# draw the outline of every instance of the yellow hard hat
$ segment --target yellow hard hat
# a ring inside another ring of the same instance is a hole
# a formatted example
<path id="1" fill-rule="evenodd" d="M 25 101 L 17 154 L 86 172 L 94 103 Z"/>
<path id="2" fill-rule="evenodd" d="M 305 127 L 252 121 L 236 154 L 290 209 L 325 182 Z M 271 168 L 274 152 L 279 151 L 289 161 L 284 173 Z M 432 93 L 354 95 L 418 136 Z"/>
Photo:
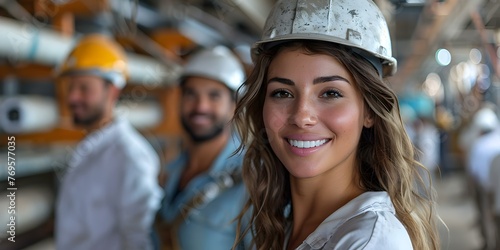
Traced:
<path id="1" fill-rule="evenodd" d="M 93 75 L 98 76 L 112 83 L 117 87 L 121 89 L 125 86 L 128 75 L 126 55 L 120 45 L 106 36 L 99 34 L 92 34 L 84 37 L 79 41 L 70 53 L 62 65 L 59 74 L 60 76 L 77 75 Z"/>

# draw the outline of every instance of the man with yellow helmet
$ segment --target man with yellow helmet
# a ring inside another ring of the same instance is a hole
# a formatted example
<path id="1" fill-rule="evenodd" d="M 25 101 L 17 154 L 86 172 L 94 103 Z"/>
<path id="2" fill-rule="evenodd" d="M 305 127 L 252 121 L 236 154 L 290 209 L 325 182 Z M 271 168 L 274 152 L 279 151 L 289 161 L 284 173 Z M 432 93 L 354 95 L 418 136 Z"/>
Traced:
<path id="1" fill-rule="evenodd" d="M 162 192 L 157 182 L 157 176 L 159 169 L 159 159 L 152 147 L 127 121 L 113 115 L 114 108 L 121 90 L 126 85 L 127 71 L 126 56 L 120 46 L 110 39 L 101 35 L 88 35 L 81 39 L 64 62 L 58 77 L 65 80 L 68 88 L 67 101 L 75 125 L 84 129 L 87 135 L 76 147 L 67 165 L 68 169 L 62 180 L 57 203 L 55 236 L 57 249 L 152 249 L 150 230 L 155 214 L 160 204 Z"/>

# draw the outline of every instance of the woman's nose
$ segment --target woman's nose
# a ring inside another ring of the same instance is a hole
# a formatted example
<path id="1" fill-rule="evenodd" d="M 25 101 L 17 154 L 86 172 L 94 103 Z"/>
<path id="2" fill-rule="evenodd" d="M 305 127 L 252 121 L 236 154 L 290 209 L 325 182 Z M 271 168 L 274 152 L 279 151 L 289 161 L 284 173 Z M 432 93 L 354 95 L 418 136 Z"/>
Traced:
<path id="1" fill-rule="evenodd" d="M 304 97 L 305 98 L 298 98 L 294 104 L 294 108 L 290 110 L 292 113 L 290 116 L 290 123 L 300 128 L 305 128 L 314 126 L 317 122 L 316 110 L 313 102 Z"/>

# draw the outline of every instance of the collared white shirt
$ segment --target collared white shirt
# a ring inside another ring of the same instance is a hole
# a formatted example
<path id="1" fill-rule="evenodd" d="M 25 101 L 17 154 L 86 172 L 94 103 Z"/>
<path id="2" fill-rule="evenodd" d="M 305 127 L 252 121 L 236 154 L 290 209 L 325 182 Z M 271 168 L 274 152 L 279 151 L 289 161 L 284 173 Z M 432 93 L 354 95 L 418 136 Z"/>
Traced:
<path id="1" fill-rule="evenodd" d="M 500 127 L 495 130 L 487 134 L 483 135 L 474 141 L 470 149 L 468 165 L 472 175 L 476 180 L 484 189 L 489 191 L 491 190 L 490 177 L 490 167 L 491 163 L 496 155 L 500 153 Z"/>
<path id="2" fill-rule="evenodd" d="M 379 191 L 381 192 L 366 192 L 355 198 L 333 213 L 322 222 L 314 232 L 310 234 L 297 250 L 323 249 L 348 250 L 360 249 L 367 250 L 373 249 L 382 250 L 402 250 L 413 249 L 410 238 L 405 228 L 395 215 L 395 210 L 387 192 Z M 285 248 L 290 236 L 292 227 L 288 226 L 285 242 Z"/>
<path id="3" fill-rule="evenodd" d="M 152 245 L 150 232 L 155 214 L 159 207 L 162 196 L 162 192 L 157 182 L 157 177 L 159 169 L 159 160 L 156 153 L 148 142 L 125 120 L 116 119 L 113 123 L 88 135 L 84 140 L 79 143 L 68 163 L 68 168 L 60 186 L 59 191 L 56 214 L 56 225 L 55 236 L 57 249 L 65 250 L 70 249 L 75 250 L 104 249 L 108 250 L 119 249 L 150 249 Z"/>

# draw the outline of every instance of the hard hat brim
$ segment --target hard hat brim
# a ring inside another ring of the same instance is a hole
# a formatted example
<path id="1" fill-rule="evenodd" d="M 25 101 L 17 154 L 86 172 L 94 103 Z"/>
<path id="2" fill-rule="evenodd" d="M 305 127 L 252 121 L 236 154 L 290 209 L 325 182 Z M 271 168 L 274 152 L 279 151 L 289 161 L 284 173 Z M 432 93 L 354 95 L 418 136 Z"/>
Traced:
<path id="1" fill-rule="evenodd" d="M 103 79 L 110 82 L 115 86 L 120 89 L 122 89 L 126 84 L 126 80 L 122 73 L 111 71 L 105 72 L 100 69 L 96 68 L 92 68 L 88 69 L 68 70 L 63 72 L 58 76 L 60 77 L 77 76 L 90 75 L 102 78 Z"/>
<path id="2" fill-rule="evenodd" d="M 271 39 L 263 41 L 259 41 L 254 44 L 251 49 L 252 60 L 255 61 L 261 50 L 267 50 L 273 47 L 286 42 L 302 40 L 309 40 L 329 42 L 336 44 L 340 44 L 359 49 L 373 55 L 381 60 L 382 65 L 383 77 L 391 76 L 395 74 L 397 70 L 397 60 L 392 57 L 387 57 L 380 54 L 368 51 L 361 46 L 356 44 L 350 43 L 347 40 L 334 37 L 327 35 L 323 35 L 315 33 L 299 33 L 297 34 L 288 34 L 285 36 L 277 36 Z"/>

